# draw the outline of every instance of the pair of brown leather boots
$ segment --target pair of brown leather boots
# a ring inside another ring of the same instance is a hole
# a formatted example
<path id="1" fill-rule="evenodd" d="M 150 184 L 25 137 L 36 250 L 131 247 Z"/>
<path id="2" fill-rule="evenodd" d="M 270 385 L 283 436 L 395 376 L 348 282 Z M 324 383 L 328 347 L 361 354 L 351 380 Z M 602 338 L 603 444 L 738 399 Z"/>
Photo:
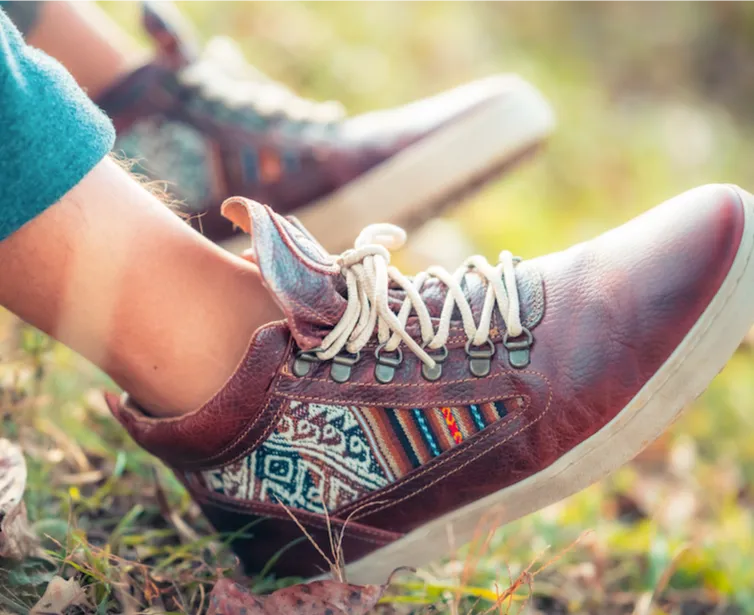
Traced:
<path id="1" fill-rule="evenodd" d="M 139 69 L 100 101 L 116 122 L 124 145 L 133 131 L 166 128 L 201 135 L 204 151 L 221 171 L 204 200 L 188 198 L 215 239 L 228 238 L 234 225 L 252 236 L 252 256 L 286 319 L 259 328 L 235 374 L 208 404 L 179 419 L 154 419 L 127 396 L 108 400 L 114 414 L 142 446 L 168 463 L 221 533 L 244 531 L 234 546 L 249 573 L 260 571 L 276 555 L 275 574 L 311 577 L 326 571 L 327 564 L 301 532 L 299 523 L 326 554 L 331 550 L 330 531 L 340 537 L 349 581 L 381 583 L 398 566 L 420 565 L 448 553 L 448 525 L 457 544 L 469 539 L 481 517 L 492 509 L 503 524 L 570 495 L 618 468 L 664 431 L 688 402 L 701 393 L 730 357 L 754 320 L 754 197 L 734 186 L 707 186 L 684 193 L 609 233 L 563 252 L 523 262 L 504 250 L 494 264 L 473 255 L 454 273 L 435 266 L 411 278 L 390 266 L 390 252 L 406 239 L 400 228 L 379 221 L 414 226 L 516 160 L 546 137 L 553 124 L 550 108 L 535 88 L 513 76 L 488 79 L 397 109 L 347 119 L 336 107 L 306 102 L 258 75 L 242 86 L 219 58 L 221 51 L 195 58 L 160 16 L 147 13 L 147 25 L 163 51 L 153 63 Z M 225 222 L 209 203 L 236 192 L 270 203 L 272 208 L 236 196 L 224 203 Z M 351 249 L 344 244 L 366 225 Z"/>

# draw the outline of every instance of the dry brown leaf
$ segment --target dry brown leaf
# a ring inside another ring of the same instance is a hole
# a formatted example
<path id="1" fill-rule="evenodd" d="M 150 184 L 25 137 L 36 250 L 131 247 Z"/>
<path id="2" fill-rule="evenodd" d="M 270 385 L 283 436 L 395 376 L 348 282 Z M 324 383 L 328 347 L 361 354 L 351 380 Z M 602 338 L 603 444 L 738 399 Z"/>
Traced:
<path id="1" fill-rule="evenodd" d="M 65 612 L 68 608 L 76 606 L 84 607 L 91 606 L 87 597 L 85 590 L 73 579 L 66 580 L 58 576 L 54 576 L 50 582 L 44 594 L 37 604 L 30 610 L 29 615 L 60 615 Z"/>
<path id="2" fill-rule="evenodd" d="M 257 596 L 246 588 L 228 579 L 222 579 L 216 583 L 210 596 L 210 607 L 207 615 L 278 615 L 282 614 L 309 615 L 366 615 L 375 607 L 389 585 L 352 585 L 335 581 L 319 581 L 291 586 L 277 591 L 267 596 Z"/>
<path id="3" fill-rule="evenodd" d="M 22 559 L 33 550 L 37 540 L 29 528 L 25 505 L 22 499 L 26 482 L 26 467 L 21 448 L 6 439 L 0 438 L 0 557 L 15 559 Z"/>

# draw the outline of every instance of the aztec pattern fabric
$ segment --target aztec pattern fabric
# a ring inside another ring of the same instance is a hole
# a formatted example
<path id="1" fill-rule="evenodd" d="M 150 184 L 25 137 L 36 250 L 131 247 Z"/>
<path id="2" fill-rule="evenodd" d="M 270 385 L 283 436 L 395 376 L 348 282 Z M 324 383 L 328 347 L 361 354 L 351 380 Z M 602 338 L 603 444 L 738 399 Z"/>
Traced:
<path id="1" fill-rule="evenodd" d="M 165 182 L 168 192 L 182 203 L 189 214 L 203 213 L 208 204 L 234 193 L 244 193 L 268 202 L 272 199 L 263 191 L 271 185 L 276 185 L 291 173 L 297 173 L 316 162 L 316 157 L 322 155 L 316 144 L 327 142 L 334 121 L 315 122 L 291 118 L 284 105 L 273 113 L 260 110 L 253 97 L 239 105 L 231 95 L 221 96 L 202 87 L 185 83 L 181 73 L 202 60 L 187 26 L 172 7 L 144 1 L 142 15 L 145 29 L 158 48 L 159 58 L 133 72 L 101 96 L 97 102 L 114 121 L 118 132 L 115 153 L 136 164 L 136 171 L 155 181 Z M 217 73 L 231 72 L 244 56 L 235 57 L 219 37 L 214 44 L 210 40 L 204 53 L 215 49 Z M 249 66 L 247 75 L 238 79 L 239 87 L 248 88 L 257 74 L 260 90 L 272 88 L 270 79 Z"/>
<path id="2" fill-rule="evenodd" d="M 217 192 L 219 184 L 215 169 L 216 165 L 213 153 L 213 143 L 197 129 L 186 123 L 164 119 L 148 118 L 136 122 L 128 129 L 120 133 L 116 140 L 114 152 L 133 165 L 132 171 L 150 178 L 159 178 L 159 182 L 165 184 L 165 189 L 182 202 L 187 212 L 194 214 L 201 213 L 203 204 Z"/>
<path id="3" fill-rule="evenodd" d="M 386 486 L 467 439 L 490 425 L 523 408 L 524 399 L 518 397 L 491 403 L 458 407 L 402 409 L 327 405 L 293 401 L 271 436 L 249 455 L 227 466 L 201 473 L 207 488 L 233 498 L 283 504 L 291 508 L 318 513 L 335 510 L 361 497 Z"/>
<path id="4" fill-rule="evenodd" d="M 305 164 L 304 152 L 265 144 L 254 145 L 250 143 L 224 148 L 214 139 L 209 138 L 202 130 L 183 120 L 172 120 L 162 115 L 137 120 L 119 131 L 114 150 L 116 154 L 135 165 L 135 171 L 166 185 L 167 191 L 182 202 L 187 213 L 202 213 L 206 204 L 220 194 L 228 175 L 236 185 L 240 182 L 251 187 L 251 192 L 266 185 L 278 183 L 286 174 L 299 172 Z M 249 128 L 246 124 L 255 124 L 259 117 L 251 106 L 228 117 L 229 110 L 217 102 L 203 100 L 197 92 L 194 99 L 187 102 L 185 106 L 193 108 L 197 115 L 211 121 L 223 122 L 230 131 L 235 124 L 241 130 Z M 140 83 L 124 83 L 119 90 L 122 96 L 131 85 L 137 89 Z M 284 121 L 280 120 L 278 129 L 285 128 Z"/>

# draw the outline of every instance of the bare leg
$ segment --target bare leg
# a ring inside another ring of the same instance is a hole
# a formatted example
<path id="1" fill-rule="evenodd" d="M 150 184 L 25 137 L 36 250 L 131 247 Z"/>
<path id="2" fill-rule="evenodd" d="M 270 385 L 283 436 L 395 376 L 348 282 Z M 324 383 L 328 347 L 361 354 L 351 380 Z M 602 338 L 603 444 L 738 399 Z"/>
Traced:
<path id="1" fill-rule="evenodd" d="M 109 374 L 155 415 L 176 415 L 200 406 L 222 387 L 242 357 L 254 329 L 279 316 L 253 265 L 223 251 L 189 228 L 110 159 L 105 159 L 59 202 L 0 243 L 0 262 L 4 263 L 0 284 L 0 303 L 24 319 L 78 351 Z"/>
<path id="2" fill-rule="evenodd" d="M 42 50 L 62 63 L 90 97 L 95 98 L 121 77 L 133 70 L 145 61 L 145 54 L 133 39 L 98 6 L 92 2 L 35 2 L 22 5 L 33 4 L 37 13 L 25 39 L 29 44 Z"/>

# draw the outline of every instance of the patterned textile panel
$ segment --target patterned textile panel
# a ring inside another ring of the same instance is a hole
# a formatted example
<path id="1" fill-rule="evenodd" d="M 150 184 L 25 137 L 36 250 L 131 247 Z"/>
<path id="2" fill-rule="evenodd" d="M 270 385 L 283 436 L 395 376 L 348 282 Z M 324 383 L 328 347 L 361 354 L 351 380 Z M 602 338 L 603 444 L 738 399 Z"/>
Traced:
<path id="1" fill-rule="evenodd" d="M 319 513 L 334 510 L 389 484 L 455 446 L 524 405 L 523 399 L 515 397 L 491 403 L 467 406 L 423 409 L 400 409 L 316 404 L 293 401 L 270 437 L 249 455 L 225 467 L 203 472 L 200 477 L 208 488 L 234 498 L 284 504 L 289 507 Z"/>

